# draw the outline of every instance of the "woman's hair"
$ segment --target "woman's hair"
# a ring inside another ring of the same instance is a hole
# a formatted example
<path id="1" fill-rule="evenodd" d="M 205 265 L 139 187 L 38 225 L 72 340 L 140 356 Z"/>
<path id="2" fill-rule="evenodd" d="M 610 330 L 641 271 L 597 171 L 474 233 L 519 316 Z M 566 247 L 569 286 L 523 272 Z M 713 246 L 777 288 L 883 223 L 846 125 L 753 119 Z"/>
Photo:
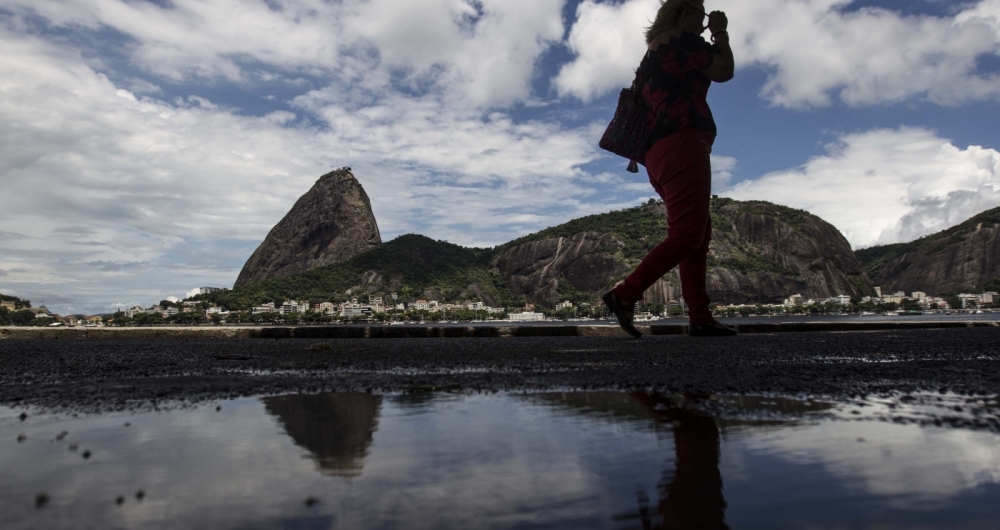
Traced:
<path id="1" fill-rule="evenodd" d="M 653 22 L 645 31 L 646 45 L 650 44 L 658 34 L 672 29 L 677 25 L 682 9 L 692 2 L 692 0 L 661 0 L 661 5 Z"/>

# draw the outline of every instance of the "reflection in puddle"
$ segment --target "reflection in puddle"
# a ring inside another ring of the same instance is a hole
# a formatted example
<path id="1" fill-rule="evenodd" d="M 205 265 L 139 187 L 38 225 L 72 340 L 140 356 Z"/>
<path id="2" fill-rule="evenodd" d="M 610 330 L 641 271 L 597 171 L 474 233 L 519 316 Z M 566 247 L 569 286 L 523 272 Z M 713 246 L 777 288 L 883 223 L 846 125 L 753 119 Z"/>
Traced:
<path id="1" fill-rule="evenodd" d="M 333 475 L 352 476 L 360 475 L 377 423 L 382 397 L 373 395 L 354 393 L 315 395 L 292 395 L 262 398 L 265 410 L 278 418 L 288 434 L 296 444 L 310 450 L 322 472 Z"/>
<path id="2" fill-rule="evenodd" d="M 30 415 L 22 421 L 17 410 L 0 407 L 0 527 L 5 528 L 515 528 L 993 528 L 1000 520 L 1000 435 L 977 426 L 996 424 L 996 399 L 920 394 L 901 400 L 854 400 L 836 403 L 766 396 L 677 396 L 600 392 L 487 395 L 412 394 L 384 396 L 361 394 L 294 395 L 240 400 L 173 412 L 85 417 Z M 946 413 L 964 415 L 966 423 L 934 422 Z"/>

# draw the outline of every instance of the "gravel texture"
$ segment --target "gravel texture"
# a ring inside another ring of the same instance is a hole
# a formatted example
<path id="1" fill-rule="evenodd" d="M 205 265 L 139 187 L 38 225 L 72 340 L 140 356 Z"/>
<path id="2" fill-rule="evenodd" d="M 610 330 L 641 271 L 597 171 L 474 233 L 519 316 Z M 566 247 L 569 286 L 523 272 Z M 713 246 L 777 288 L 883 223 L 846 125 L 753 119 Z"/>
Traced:
<path id="1" fill-rule="evenodd" d="M 19 409 L 65 409 L 87 412 L 141 408 L 181 407 L 191 403 L 243 396 L 334 391 L 407 392 L 451 391 L 636 390 L 722 394 L 770 394 L 828 396 L 841 399 L 871 395 L 904 396 L 924 391 L 990 397 L 1000 390 L 1000 328 L 985 328 L 890 331 L 753 334 L 727 338 L 696 338 L 674 335 L 651 336 L 636 340 L 613 337 L 548 337 L 388 339 L 76 340 L 0 340 L 0 404 Z"/>

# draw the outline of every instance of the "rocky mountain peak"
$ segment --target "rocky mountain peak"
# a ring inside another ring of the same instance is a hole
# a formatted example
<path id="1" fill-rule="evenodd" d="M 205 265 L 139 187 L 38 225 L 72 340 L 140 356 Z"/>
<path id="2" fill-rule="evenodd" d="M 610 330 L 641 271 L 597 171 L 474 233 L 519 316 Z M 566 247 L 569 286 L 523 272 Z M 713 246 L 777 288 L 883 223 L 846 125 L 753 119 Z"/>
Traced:
<path id="1" fill-rule="evenodd" d="M 342 262 L 382 244 L 381 238 L 368 196 L 349 168 L 342 168 L 321 176 L 310 190 L 302 196 L 280 222 L 276 224 L 245 264 L 236 282 L 235 287 L 270 279 L 293 275 L 324 266 Z"/>

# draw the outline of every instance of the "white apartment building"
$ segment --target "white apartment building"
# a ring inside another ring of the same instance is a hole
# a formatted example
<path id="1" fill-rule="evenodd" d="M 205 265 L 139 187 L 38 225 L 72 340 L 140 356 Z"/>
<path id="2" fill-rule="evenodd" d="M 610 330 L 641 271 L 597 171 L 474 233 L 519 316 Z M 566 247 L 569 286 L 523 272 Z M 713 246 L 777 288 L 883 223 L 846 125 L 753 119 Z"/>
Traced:
<path id="1" fill-rule="evenodd" d="M 329 315 L 334 314 L 336 307 L 333 303 L 329 302 L 324 302 L 314 305 L 314 311 Z"/>
<path id="2" fill-rule="evenodd" d="M 531 311 L 523 311 L 519 313 L 510 313 L 507 318 L 512 321 L 522 322 L 535 321 L 540 321 L 544 320 L 544 316 L 542 313 L 538 313 Z"/>
<path id="3" fill-rule="evenodd" d="M 562 302 L 558 304 L 556 304 L 555 308 L 557 311 L 565 309 L 570 309 L 574 308 L 573 303 L 567 300 Z"/>
<path id="4" fill-rule="evenodd" d="M 299 313 L 306 313 L 309 309 L 309 301 L 299 301 L 291 300 L 284 302 L 278 311 L 280 314 Z"/>
<path id="5" fill-rule="evenodd" d="M 269 302 L 260 306 L 254 306 L 252 310 L 252 314 L 268 313 L 272 313 L 276 312 L 276 308 L 274 302 Z"/>
<path id="6" fill-rule="evenodd" d="M 788 306 L 799 306 L 803 305 L 804 301 L 803 297 L 799 293 L 789 296 L 789 298 L 784 301 L 783 305 Z"/>
<path id="7" fill-rule="evenodd" d="M 964 309 L 968 308 L 972 305 L 978 305 L 980 301 L 979 295 L 967 294 L 959 294 L 957 297 L 959 300 L 962 308 Z M 972 302 L 972 304 L 969 303 Z"/>
<path id="8" fill-rule="evenodd" d="M 851 297 L 847 295 L 838 295 L 828 299 L 828 301 L 836 304 L 845 305 L 850 305 Z"/>
<path id="9" fill-rule="evenodd" d="M 367 305 L 361 305 L 356 298 L 352 298 L 350 302 L 345 302 L 340 305 L 340 316 L 348 318 L 359 317 L 366 317 L 372 315 L 372 308 Z"/>

